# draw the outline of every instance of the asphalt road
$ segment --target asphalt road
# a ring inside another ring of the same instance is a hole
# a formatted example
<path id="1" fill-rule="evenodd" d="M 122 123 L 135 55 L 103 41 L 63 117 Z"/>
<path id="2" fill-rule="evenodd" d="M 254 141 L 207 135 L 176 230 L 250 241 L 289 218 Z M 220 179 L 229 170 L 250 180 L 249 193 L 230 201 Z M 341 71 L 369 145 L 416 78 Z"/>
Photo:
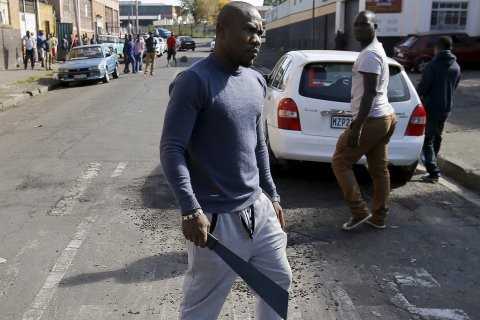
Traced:
<path id="1" fill-rule="evenodd" d="M 0 320 L 176 319 L 181 296 L 181 286 L 186 266 L 184 243 L 179 227 L 179 215 L 159 164 L 158 146 L 168 94 L 168 84 L 183 67 L 166 69 L 163 57 L 153 78 L 140 75 L 124 75 L 108 84 L 86 85 L 57 90 L 30 100 L 23 106 L 0 114 Z M 329 166 L 306 164 L 276 174 L 275 178 L 286 209 L 289 235 L 288 252 L 294 275 L 289 319 L 333 320 L 480 319 L 480 218 L 480 204 L 465 200 L 463 191 L 454 192 L 455 186 L 422 184 L 416 176 L 414 181 L 393 191 L 390 227 L 382 232 L 365 226 L 350 234 L 338 229 L 349 216 Z M 222 312 L 221 319 L 254 319 L 252 295 L 242 282 L 237 282 Z M 205 52 L 187 53 L 191 62 L 205 56 Z M 366 182 L 363 187 L 367 196 L 371 191 L 371 186 Z"/>

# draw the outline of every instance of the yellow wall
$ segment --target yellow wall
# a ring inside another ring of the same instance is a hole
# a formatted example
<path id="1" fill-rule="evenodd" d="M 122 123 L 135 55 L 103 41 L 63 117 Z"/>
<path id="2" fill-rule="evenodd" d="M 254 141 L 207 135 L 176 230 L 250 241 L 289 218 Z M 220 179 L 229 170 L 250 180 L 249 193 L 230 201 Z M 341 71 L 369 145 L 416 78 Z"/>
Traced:
<path id="1" fill-rule="evenodd" d="M 39 3 L 39 17 L 40 25 L 39 30 L 46 32 L 46 26 L 47 22 L 48 22 L 50 29 L 49 33 L 56 34 L 56 21 L 54 9 L 52 5 L 43 3 Z"/>
<path id="2" fill-rule="evenodd" d="M 20 29 L 20 22 L 19 1 L 17 0 L 9 0 L 9 16 L 11 28 L 12 27 L 16 29 Z"/>

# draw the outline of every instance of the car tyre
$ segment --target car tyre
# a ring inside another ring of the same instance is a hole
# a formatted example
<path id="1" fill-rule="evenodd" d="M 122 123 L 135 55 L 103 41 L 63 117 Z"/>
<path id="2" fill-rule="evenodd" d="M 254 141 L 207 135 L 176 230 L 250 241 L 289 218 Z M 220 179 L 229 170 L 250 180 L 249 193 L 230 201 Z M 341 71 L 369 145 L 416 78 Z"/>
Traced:
<path id="1" fill-rule="evenodd" d="M 402 186 L 406 184 L 411 180 L 415 173 L 418 164 L 418 160 L 412 164 L 407 166 L 391 166 L 390 169 L 391 178 L 391 182 L 393 186 L 398 187 Z"/>
<path id="2" fill-rule="evenodd" d="M 110 81 L 110 76 L 108 70 L 108 68 L 105 73 L 105 75 L 103 79 L 104 84 L 105 83 L 109 83 Z"/>
<path id="3" fill-rule="evenodd" d="M 116 65 L 114 70 L 112 74 L 112 75 L 114 79 L 118 79 L 119 77 L 118 65 Z"/>

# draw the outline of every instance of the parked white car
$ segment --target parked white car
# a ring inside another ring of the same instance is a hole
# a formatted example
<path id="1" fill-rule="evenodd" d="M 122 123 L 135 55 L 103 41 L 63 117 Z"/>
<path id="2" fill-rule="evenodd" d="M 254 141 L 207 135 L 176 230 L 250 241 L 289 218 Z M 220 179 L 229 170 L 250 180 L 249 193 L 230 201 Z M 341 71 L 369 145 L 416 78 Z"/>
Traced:
<path id="1" fill-rule="evenodd" d="M 351 92 L 352 66 L 358 56 L 358 52 L 336 51 L 292 51 L 284 55 L 277 63 L 267 80 L 268 86 L 264 109 L 266 134 L 273 162 L 280 160 L 293 160 L 331 163 L 339 135 L 348 127 L 352 119 L 350 102 Z M 398 122 L 395 132 L 389 145 L 389 159 L 396 177 L 405 182 L 411 179 L 417 165 L 423 143 L 426 118 L 426 113 L 413 85 L 401 65 L 389 58 L 390 74 L 388 93 L 389 100 L 395 110 Z M 366 159 L 362 158 L 359 163 L 364 164 Z"/>
<path id="2" fill-rule="evenodd" d="M 164 39 L 160 37 L 156 37 L 156 53 L 157 57 L 161 57 L 164 53 L 166 50 L 167 45 L 165 40 Z"/>

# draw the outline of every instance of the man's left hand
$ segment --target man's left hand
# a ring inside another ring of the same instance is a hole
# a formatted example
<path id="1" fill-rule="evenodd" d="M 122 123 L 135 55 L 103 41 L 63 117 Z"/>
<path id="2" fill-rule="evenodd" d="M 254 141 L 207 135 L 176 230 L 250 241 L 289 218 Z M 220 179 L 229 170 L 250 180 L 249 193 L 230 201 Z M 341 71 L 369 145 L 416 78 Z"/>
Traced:
<path id="1" fill-rule="evenodd" d="M 273 206 L 282 229 L 284 232 L 286 229 L 286 223 L 284 217 L 283 210 L 279 202 L 273 202 Z"/>

